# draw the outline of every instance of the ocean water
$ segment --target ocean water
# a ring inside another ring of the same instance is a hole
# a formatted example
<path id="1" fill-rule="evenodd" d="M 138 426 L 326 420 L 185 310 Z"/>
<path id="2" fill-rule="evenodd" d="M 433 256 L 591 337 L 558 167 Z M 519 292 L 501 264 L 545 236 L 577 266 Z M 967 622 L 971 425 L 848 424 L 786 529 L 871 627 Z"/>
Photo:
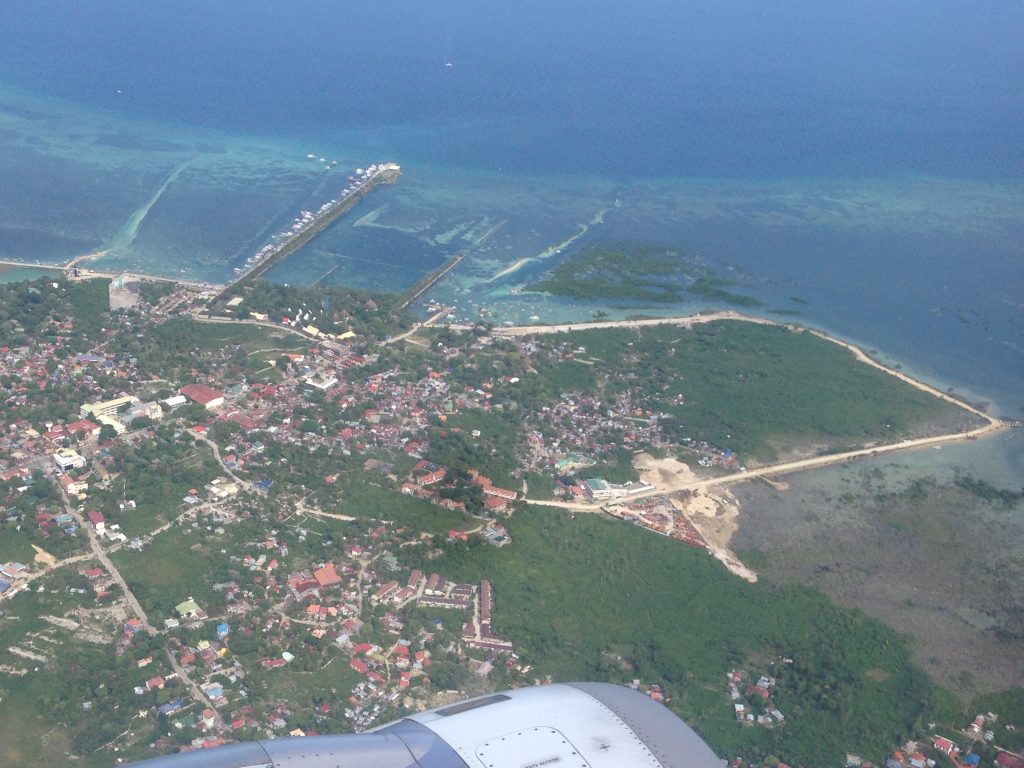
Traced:
<path id="1" fill-rule="evenodd" d="M 960 0 L 846 3 L 787 0 L 767 6 L 740 0 L 483 4 L 467 0 L 354 7 L 318 0 L 286 5 L 235 0 L 158 7 L 121 0 L 76 6 L 41 0 L 0 13 L 0 260 L 54 264 L 92 253 L 92 265 L 221 282 L 298 213 L 338 196 L 351 169 L 387 159 L 404 164 L 400 183 L 377 189 L 312 244 L 268 274 L 274 281 L 402 290 L 458 252 L 468 258 L 422 300 L 452 304 L 457 318 L 511 322 L 687 312 L 710 305 L 695 299 L 668 306 L 565 301 L 528 292 L 529 283 L 578 249 L 617 241 L 678 246 L 764 303 L 760 311 L 799 311 L 796 318 L 850 339 L 928 379 L 1015 415 L 1024 404 L 1024 57 L 1024 8 L 1012 0 L 978 4 Z"/>

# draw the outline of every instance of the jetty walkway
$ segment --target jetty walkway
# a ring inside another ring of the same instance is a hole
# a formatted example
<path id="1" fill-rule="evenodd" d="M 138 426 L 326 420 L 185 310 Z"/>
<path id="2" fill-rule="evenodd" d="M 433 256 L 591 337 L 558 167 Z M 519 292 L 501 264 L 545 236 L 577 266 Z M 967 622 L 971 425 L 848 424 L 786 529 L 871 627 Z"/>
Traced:
<path id="1" fill-rule="evenodd" d="M 320 233 L 349 211 L 377 185 L 396 182 L 401 172 L 400 165 L 393 163 L 385 163 L 370 166 L 365 178 L 349 193 L 325 211 L 317 215 L 307 224 L 276 246 L 253 266 L 230 282 L 216 298 L 220 298 L 231 289 L 260 276 L 281 262 L 314 239 Z"/>

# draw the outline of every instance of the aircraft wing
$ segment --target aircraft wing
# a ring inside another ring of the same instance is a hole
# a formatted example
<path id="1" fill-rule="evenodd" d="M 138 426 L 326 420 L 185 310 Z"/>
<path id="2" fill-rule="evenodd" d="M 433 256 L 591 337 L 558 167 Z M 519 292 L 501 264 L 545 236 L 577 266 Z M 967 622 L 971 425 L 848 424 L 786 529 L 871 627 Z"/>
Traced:
<path id="1" fill-rule="evenodd" d="M 517 689 L 471 699 L 411 716 L 364 734 L 287 738 L 237 744 L 162 757 L 136 764 L 140 768 L 722 768 L 722 760 L 681 720 L 662 705 L 631 689 L 603 683 L 572 683 Z"/>

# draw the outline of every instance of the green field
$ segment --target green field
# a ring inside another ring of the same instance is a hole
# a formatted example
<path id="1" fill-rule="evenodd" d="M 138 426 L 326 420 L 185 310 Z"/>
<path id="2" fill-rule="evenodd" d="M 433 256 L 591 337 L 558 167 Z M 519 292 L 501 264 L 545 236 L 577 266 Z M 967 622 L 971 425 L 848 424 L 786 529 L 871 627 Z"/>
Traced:
<path id="1" fill-rule="evenodd" d="M 362 519 L 387 520 L 411 526 L 415 529 L 437 533 L 461 526 L 466 519 L 463 515 L 375 484 L 360 474 L 350 473 L 343 485 L 343 499 L 340 509 L 343 513 Z"/>
<path id="2" fill-rule="evenodd" d="M 185 529 L 172 527 L 153 539 L 150 545 L 142 552 L 122 550 L 111 555 L 113 561 L 155 624 L 161 624 L 164 619 L 173 615 L 173 607 L 190 596 L 195 598 L 203 608 L 212 613 L 210 604 L 223 602 L 223 597 L 212 591 L 210 575 L 211 553 L 217 545 L 199 537 L 196 533 L 184 533 Z"/>

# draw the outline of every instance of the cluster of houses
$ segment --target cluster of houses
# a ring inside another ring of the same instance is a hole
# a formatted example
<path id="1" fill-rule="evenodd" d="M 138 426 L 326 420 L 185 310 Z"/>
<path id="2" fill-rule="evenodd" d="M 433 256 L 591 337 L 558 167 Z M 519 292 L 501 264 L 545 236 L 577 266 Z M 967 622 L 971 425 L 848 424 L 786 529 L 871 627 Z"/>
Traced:
<path id="1" fill-rule="evenodd" d="M 3 595 L 15 588 L 31 575 L 30 569 L 24 564 L 17 562 L 8 562 L 0 566 L 0 595 Z"/>
<path id="2" fill-rule="evenodd" d="M 444 489 L 456 487 L 451 483 L 446 483 L 449 469 L 422 458 L 412 469 L 409 477 L 398 489 L 404 494 L 425 500 L 442 507 L 463 512 L 467 511 L 465 503 L 448 497 L 439 492 Z M 518 495 L 516 491 L 495 485 L 490 479 L 475 469 L 470 469 L 468 473 L 471 481 L 482 490 L 483 498 L 483 511 L 491 515 L 507 512 Z"/>
<path id="3" fill-rule="evenodd" d="M 510 542 L 507 529 L 493 517 L 510 510 L 519 495 L 506 477 L 498 483 L 470 466 L 455 471 L 430 461 L 429 431 L 457 414 L 502 412 L 510 406 L 517 377 L 494 374 L 469 387 L 444 367 L 411 376 L 396 367 L 380 371 L 378 356 L 354 347 L 355 334 L 328 338 L 304 314 L 300 325 L 315 346 L 302 353 L 288 353 L 273 382 L 257 381 L 222 356 L 216 368 L 198 366 L 175 394 L 157 401 L 144 394 L 137 362 L 97 351 L 48 366 L 44 343 L 22 350 L 0 349 L 0 373 L 14 371 L 19 384 L 7 402 L 25 404 L 34 380 L 46 386 L 72 380 L 84 385 L 77 419 L 36 432 L 26 424 L 14 424 L 0 438 L 0 476 L 30 483 L 34 459 L 47 465 L 68 497 L 86 496 L 103 462 L 98 460 L 101 434 L 139 436 L 138 426 L 172 417 L 179 407 L 203 421 L 193 434 L 217 440 L 225 474 L 190 490 L 183 500 L 182 531 L 217 536 L 230 524 L 248 518 L 243 485 L 268 491 L 274 470 L 263 442 L 305 447 L 312 454 L 396 456 L 395 463 L 416 460 L 409 475 L 394 479 L 394 490 L 460 511 L 485 512 L 481 536 L 496 547 Z M 293 565 L 284 534 L 274 530 L 248 550 L 223 551 L 225 561 L 248 570 L 246 589 L 230 582 L 213 587 L 226 598 L 215 606 L 180 594 L 171 616 L 161 617 L 171 651 L 188 681 L 150 659 L 140 659 L 140 689 L 164 692 L 158 713 L 173 719 L 176 728 L 195 726 L 204 732 L 192 746 L 216 744 L 225 736 L 217 710 L 228 711 L 230 727 L 292 733 L 289 708 L 281 701 L 268 711 L 256 702 L 240 702 L 232 687 L 254 671 L 229 651 L 239 637 L 262 639 L 254 666 L 270 675 L 287 674 L 289 665 L 303 664 L 310 647 L 341 655 L 359 678 L 342 706 L 358 729 L 369 727 L 414 688 L 428 683 L 432 660 L 439 654 L 470 664 L 477 675 L 487 675 L 498 661 L 522 675 L 512 640 L 493 629 L 494 591 L 490 582 L 452 583 L 439 573 L 404 572 L 386 552 L 400 532 L 379 527 L 344 545 L 345 556 Z M 589 396 L 566 393 L 553 407 L 524 415 L 525 455 L 517 457 L 520 468 L 564 476 L 582 472 L 624 445 L 664 445 L 664 417 L 639 396 L 624 390 L 611 405 Z M 117 525 L 84 502 L 82 516 L 40 513 L 37 523 L 44 533 L 74 532 L 88 524 L 102 541 L 126 543 Z M 596 478 L 570 483 L 568 491 L 593 500 L 630 498 L 650 490 L 643 484 L 612 484 Z M 453 632 L 436 625 L 410 633 L 405 627 L 409 612 L 421 607 L 458 610 Z M 455 476 L 475 486 L 472 497 L 483 499 L 483 510 L 470 510 L 444 492 Z M 290 486 L 272 499 L 281 521 L 308 498 Z M 633 509 L 651 527 L 664 526 L 668 535 L 684 530 L 682 524 L 657 517 L 665 511 L 656 505 Z M 117 644 L 120 653 L 129 652 L 143 626 L 137 618 L 123 622 Z M 98 597 L 111 592 L 112 575 L 98 567 L 83 571 Z M 586 355 L 585 349 L 540 348 L 538 341 L 526 340 L 533 348 L 524 358 L 555 354 L 571 360 Z M 194 680 L 214 707 L 199 713 L 183 683 Z M 394 464 L 378 458 L 364 460 L 364 471 L 390 476 Z M 445 364 L 465 354 L 467 345 L 437 347 Z M 0 569 L 0 592 L 14 588 L 22 576 Z M 658 686 L 643 687 L 655 699 L 664 697 Z M 296 540 L 304 541 L 304 531 L 290 527 Z M 450 538 L 466 538 L 467 532 L 450 531 Z M 418 532 L 407 532 L 407 542 L 417 542 Z M 613 444 L 608 434 L 624 436 Z"/>
<path id="4" fill-rule="evenodd" d="M 932 734 L 924 740 L 911 740 L 895 751 L 884 761 L 884 768 L 935 768 L 947 759 L 954 768 L 978 768 L 983 762 L 981 754 L 969 748 L 966 752 L 955 740 L 939 734 Z M 979 713 L 960 733 L 972 744 L 979 742 L 993 744 L 996 737 L 995 728 L 999 718 L 995 713 Z M 1024 768 L 1024 760 L 1018 755 L 995 746 L 996 752 L 992 763 L 996 768 Z M 856 754 L 848 753 L 845 762 L 846 768 L 875 768 L 873 763 Z M 1008 732 L 1016 731 L 1016 726 L 1008 723 L 1005 727 Z M 932 723 L 929 728 L 934 729 L 936 724 Z"/>
<path id="5" fill-rule="evenodd" d="M 746 672 L 733 670 L 726 674 L 728 696 L 732 703 L 736 719 L 744 725 L 755 725 L 770 728 L 783 724 L 786 716 L 775 706 L 772 696 L 776 683 L 775 677 L 760 675 L 756 682 L 746 683 Z"/>
<path id="6" fill-rule="evenodd" d="M 512 340 L 521 356 L 534 368 L 562 361 L 580 361 L 595 365 L 595 371 L 618 391 L 610 402 L 590 394 L 563 393 L 558 404 L 543 408 L 529 420 L 529 451 L 522 459 L 525 466 L 532 471 L 554 475 L 559 480 L 558 489 L 566 495 L 584 496 L 587 492 L 580 484 L 572 481 L 572 476 L 622 447 L 648 448 L 673 448 L 690 453 L 701 467 L 739 467 L 739 459 L 732 450 L 715 446 L 705 441 L 685 437 L 675 446 L 665 426 L 673 417 L 633 385 L 638 383 L 629 365 L 608 371 L 600 361 L 589 357 L 585 346 L 573 347 L 555 337 L 520 337 Z M 674 407 L 686 404 L 684 396 L 664 394 L 658 401 Z M 606 441 L 609 433 L 621 436 L 615 443 Z"/>

